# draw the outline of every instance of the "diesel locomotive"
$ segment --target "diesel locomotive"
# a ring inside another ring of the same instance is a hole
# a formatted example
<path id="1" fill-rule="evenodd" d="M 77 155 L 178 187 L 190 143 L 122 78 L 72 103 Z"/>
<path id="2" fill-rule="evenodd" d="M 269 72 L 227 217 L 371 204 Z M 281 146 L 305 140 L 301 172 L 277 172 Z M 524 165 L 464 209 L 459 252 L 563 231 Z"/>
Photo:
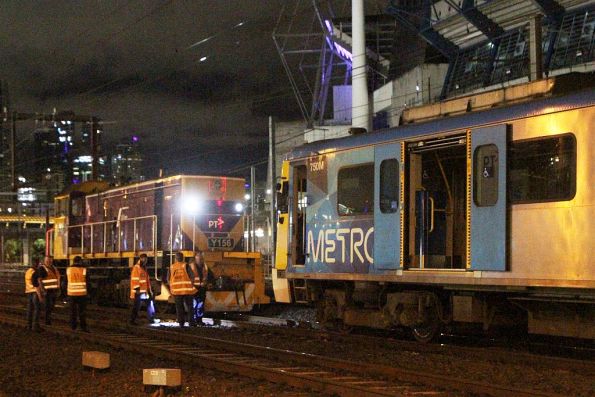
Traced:
<path id="1" fill-rule="evenodd" d="M 578 75 L 578 87 L 590 82 L 591 88 L 572 91 L 572 77 L 547 79 L 406 110 L 400 127 L 306 144 L 291 151 L 284 160 L 278 190 L 276 259 L 272 277 L 277 302 L 302 302 L 316 305 L 319 320 L 329 326 L 390 328 L 405 327 L 420 341 L 430 341 L 444 325 L 465 323 L 488 330 L 497 325 L 520 326 L 532 333 L 595 339 L 595 95 L 593 74 Z"/>
<path id="2" fill-rule="evenodd" d="M 176 252 L 181 251 L 186 258 L 191 258 L 195 249 L 204 251 L 205 261 L 212 274 L 205 304 L 206 311 L 250 311 L 255 304 L 267 304 L 270 299 L 265 295 L 264 278 L 260 253 L 244 252 L 244 218 L 243 205 L 245 183 L 243 178 L 180 175 L 112 188 L 103 182 L 88 182 L 73 186 L 55 198 L 55 215 L 52 229 L 47 232 L 47 246 L 58 267 L 66 267 L 77 256 L 81 256 L 91 269 L 89 273 L 93 279 L 92 292 L 97 299 L 126 300 L 130 267 L 142 252 L 149 257 L 150 273 L 157 282 L 161 281 Z M 169 291 L 162 285 L 157 300 L 169 300 Z"/>

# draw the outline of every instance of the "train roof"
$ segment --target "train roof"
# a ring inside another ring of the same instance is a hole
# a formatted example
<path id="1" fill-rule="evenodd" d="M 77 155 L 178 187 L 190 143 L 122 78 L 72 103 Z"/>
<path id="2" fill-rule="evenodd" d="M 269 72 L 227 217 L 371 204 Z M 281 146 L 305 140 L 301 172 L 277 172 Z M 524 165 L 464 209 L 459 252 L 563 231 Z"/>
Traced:
<path id="1" fill-rule="evenodd" d="M 447 133 L 489 125 L 503 123 L 508 121 L 546 114 L 592 106 L 595 104 L 595 91 L 592 87 L 585 90 L 568 95 L 543 98 L 520 104 L 516 104 L 492 109 L 467 113 L 463 115 L 446 117 L 420 123 L 405 125 L 393 128 L 335 139 L 312 142 L 295 148 L 287 154 L 286 160 L 315 156 L 321 154 L 364 146 L 386 143 L 412 137 L 442 133 Z"/>
<path id="2" fill-rule="evenodd" d="M 153 179 L 146 181 L 115 187 L 99 192 L 93 192 L 96 194 L 91 194 L 88 196 L 98 195 L 102 195 L 121 192 L 123 190 L 155 185 L 157 183 L 163 183 L 172 182 L 177 180 L 188 179 L 208 179 L 225 178 L 229 180 L 235 180 L 240 181 L 244 183 L 246 179 L 239 177 L 216 176 L 212 175 L 176 175 L 174 176 L 165 177 L 163 178 Z"/>

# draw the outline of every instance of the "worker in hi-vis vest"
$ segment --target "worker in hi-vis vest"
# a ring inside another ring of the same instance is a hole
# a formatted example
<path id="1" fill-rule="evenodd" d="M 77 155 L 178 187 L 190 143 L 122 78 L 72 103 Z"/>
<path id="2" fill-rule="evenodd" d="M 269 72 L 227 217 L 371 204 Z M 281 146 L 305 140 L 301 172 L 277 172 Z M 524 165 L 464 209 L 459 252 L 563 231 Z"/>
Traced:
<path id="1" fill-rule="evenodd" d="M 39 318 L 40 306 L 44 299 L 43 292 L 43 288 L 41 284 L 40 277 L 39 268 L 37 260 L 34 260 L 25 273 L 25 292 L 27 296 L 28 303 L 27 308 L 27 321 L 29 330 L 41 331 L 39 324 Z"/>
<path id="2" fill-rule="evenodd" d="M 175 298 L 175 302 L 177 318 L 180 327 L 184 327 L 186 319 L 191 327 L 196 325 L 193 313 L 193 295 L 197 292 L 193 284 L 194 275 L 189 264 L 185 263 L 183 253 L 178 251 L 176 254 L 176 262 L 171 265 L 166 278 L 168 282 L 170 291 Z"/>
<path id="3" fill-rule="evenodd" d="M 131 271 L 130 286 L 130 298 L 133 299 L 133 304 L 129 322 L 132 325 L 136 325 L 136 321 L 141 304 L 144 301 L 147 307 L 147 317 L 150 324 L 154 323 L 155 310 L 154 306 L 153 293 L 151 286 L 150 279 L 147 269 L 147 265 L 148 259 L 147 255 L 143 253 L 133 267 Z"/>
<path id="4" fill-rule="evenodd" d="M 85 332 L 89 332 L 87 327 L 86 320 L 87 288 L 87 270 L 83 265 L 82 258 L 76 255 L 71 266 L 66 269 L 67 279 L 67 293 L 71 311 L 70 314 L 70 323 L 72 330 L 76 330 L 77 326 L 77 316 L 80 323 L 81 330 Z"/>
<path id="5" fill-rule="evenodd" d="M 53 264 L 53 256 L 47 255 L 44 259 L 44 263 L 39 267 L 42 274 L 42 285 L 45 292 L 45 325 L 51 325 L 51 314 L 55 305 L 55 301 L 60 294 L 61 276 L 59 271 Z"/>

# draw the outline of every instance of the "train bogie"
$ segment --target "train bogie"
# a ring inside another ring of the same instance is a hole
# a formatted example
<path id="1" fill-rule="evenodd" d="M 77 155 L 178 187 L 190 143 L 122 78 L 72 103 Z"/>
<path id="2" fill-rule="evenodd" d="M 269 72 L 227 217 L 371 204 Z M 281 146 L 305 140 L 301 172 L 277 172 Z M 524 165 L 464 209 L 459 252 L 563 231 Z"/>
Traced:
<path id="1" fill-rule="evenodd" d="M 418 339 L 427 341 L 443 323 L 481 323 L 486 330 L 497 323 L 527 323 L 530 332 L 595 339 L 595 262 L 592 254 L 595 207 L 592 127 L 595 123 L 595 94 L 589 90 L 567 95 L 530 100 L 525 103 L 331 141 L 316 142 L 295 149 L 284 162 L 278 202 L 288 204 L 278 208 L 278 253 L 272 282 L 281 301 L 314 302 L 319 308 L 320 321 L 385 328 L 403 326 L 411 328 Z"/>

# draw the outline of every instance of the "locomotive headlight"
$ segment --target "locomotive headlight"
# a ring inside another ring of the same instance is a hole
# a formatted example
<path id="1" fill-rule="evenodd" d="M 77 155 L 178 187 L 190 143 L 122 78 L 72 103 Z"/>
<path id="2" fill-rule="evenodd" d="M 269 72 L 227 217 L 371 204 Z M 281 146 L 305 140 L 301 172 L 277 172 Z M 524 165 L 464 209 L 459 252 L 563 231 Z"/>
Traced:
<path id="1" fill-rule="evenodd" d="M 236 212 L 240 213 L 242 212 L 244 207 L 243 207 L 242 203 L 236 203 L 234 208 Z"/>
<path id="2" fill-rule="evenodd" d="M 182 210 L 185 214 L 194 215 L 198 214 L 202 211 L 203 203 L 199 197 L 195 196 L 184 196 L 181 204 Z"/>

